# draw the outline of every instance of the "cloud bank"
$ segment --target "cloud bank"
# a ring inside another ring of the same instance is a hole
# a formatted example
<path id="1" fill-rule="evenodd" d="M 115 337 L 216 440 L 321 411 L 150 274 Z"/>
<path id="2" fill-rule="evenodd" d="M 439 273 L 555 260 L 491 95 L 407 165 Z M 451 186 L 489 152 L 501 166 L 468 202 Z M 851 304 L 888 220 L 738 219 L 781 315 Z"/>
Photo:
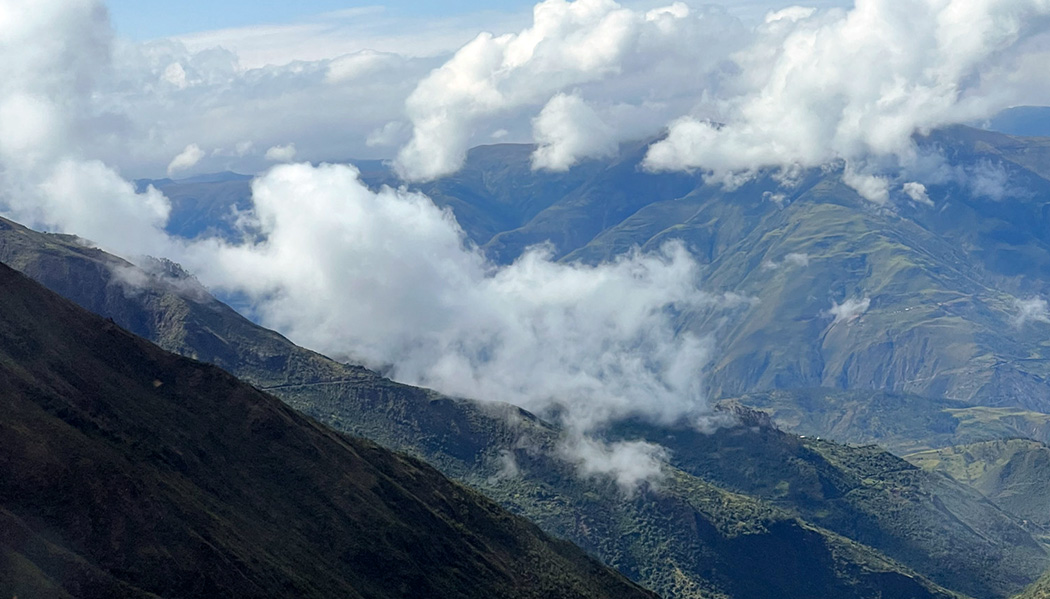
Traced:
<path id="1" fill-rule="evenodd" d="M 227 245 L 213 241 L 193 249 L 201 254 L 191 262 L 204 280 L 250 296 L 259 321 L 312 348 L 382 369 L 399 380 L 434 388 L 452 395 L 506 401 L 540 412 L 556 407 L 576 430 L 586 430 L 632 413 L 669 422 L 706 411 L 698 373 L 708 351 L 702 340 L 677 330 L 676 316 L 684 310 L 716 302 L 700 291 L 696 263 L 680 244 L 671 244 L 654 254 L 632 254 L 599 266 L 554 263 L 547 248 L 535 248 L 507 267 L 494 267 L 476 250 L 466 246 L 464 234 L 449 212 L 437 208 L 426 196 L 386 188 L 376 193 L 367 189 L 351 166 L 298 164 L 277 167 L 253 183 L 256 221 L 250 225 L 267 239 L 255 245 Z"/>
<path id="2" fill-rule="evenodd" d="M 789 165 L 812 167 L 839 160 L 852 164 L 853 183 L 864 196 L 882 203 L 887 195 L 884 185 L 863 171 L 871 158 L 893 156 L 897 165 L 907 167 L 918 158 L 912 136 L 942 125 L 977 120 L 1027 98 L 1045 97 L 1046 81 L 1032 68 L 1037 56 L 1046 59 L 1048 3 L 1040 0 L 860 0 L 852 10 L 817 11 L 795 8 L 769 14 L 748 47 L 733 57 L 741 72 L 732 86 L 734 92 L 710 102 L 707 118 L 686 115 L 671 125 L 666 139 L 652 146 L 646 161 L 654 169 L 701 168 L 721 177 L 734 172 Z"/>
<path id="3" fill-rule="evenodd" d="M 457 52 L 451 59 L 422 80 L 406 101 L 406 111 L 413 128 L 411 140 L 399 151 L 396 166 L 406 180 L 428 180 L 455 172 L 464 162 L 466 151 L 475 140 L 474 132 L 499 119 L 514 116 L 516 111 L 546 105 L 533 126 L 542 145 L 534 163 L 539 167 L 565 168 L 579 157 L 607 151 L 610 143 L 658 129 L 675 110 L 686 110 L 714 79 L 723 58 L 740 43 L 741 22 L 718 10 L 695 11 L 682 2 L 646 11 L 628 9 L 610 0 L 546 0 L 535 5 L 532 25 L 517 33 L 497 36 L 484 32 Z M 580 142 L 596 129 L 601 133 L 598 146 Z M 614 126 L 603 126 L 602 120 L 615 121 Z"/>
<path id="4" fill-rule="evenodd" d="M 917 181 L 885 176 L 891 170 L 930 175 L 935 169 L 913 138 L 939 126 L 982 120 L 1011 105 L 1044 102 L 1050 88 L 1042 67 L 1050 60 L 1049 7 L 1044 0 L 860 0 L 851 10 L 793 7 L 770 12 L 757 27 L 747 27 L 726 13 L 710 8 L 698 9 L 679 2 L 660 9 L 633 10 L 610 0 L 547 0 L 536 5 L 532 25 L 514 34 L 479 36 L 421 82 L 405 103 L 413 134 L 396 158 L 399 171 L 407 180 L 427 180 L 447 175 L 461 167 L 467 148 L 525 115 L 531 115 L 536 167 L 563 170 L 585 157 L 606 155 L 617 141 L 666 133 L 666 138 L 651 146 L 645 162 L 650 170 L 703 170 L 714 180 L 735 184 L 761 168 L 792 169 L 844 164 L 843 181 L 874 203 L 886 206 L 895 194 L 928 205 Z"/>

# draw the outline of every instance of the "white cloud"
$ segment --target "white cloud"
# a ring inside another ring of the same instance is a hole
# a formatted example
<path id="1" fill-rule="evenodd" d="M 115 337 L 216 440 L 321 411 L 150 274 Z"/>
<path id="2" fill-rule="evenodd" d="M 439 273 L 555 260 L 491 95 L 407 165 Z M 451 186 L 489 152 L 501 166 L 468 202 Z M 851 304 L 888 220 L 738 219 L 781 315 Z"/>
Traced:
<path id="1" fill-rule="evenodd" d="M 218 47 L 227 48 L 238 55 L 241 68 L 250 69 L 287 65 L 293 62 L 317 62 L 362 52 L 388 53 L 411 57 L 432 57 L 450 54 L 476 36 L 479 31 L 507 31 L 519 29 L 526 15 L 503 12 L 496 9 L 450 18 L 420 17 L 391 13 L 378 6 L 351 11 L 336 11 L 290 24 L 259 25 L 202 32 L 181 36 L 177 40 L 193 52 Z"/>
<path id="2" fill-rule="evenodd" d="M 189 84 L 187 80 L 187 73 L 180 63 L 176 62 L 172 62 L 163 72 L 162 79 L 180 90 L 186 88 Z"/>
<path id="3" fill-rule="evenodd" d="M 934 204 L 929 197 L 926 186 L 917 182 L 906 182 L 902 188 L 903 192 L 912 200 L 917 203 L 933 206 Z"/>
<path id="4" fill-rule="evenodd" d="M 1046 299 L 1038 297 L 1034 297 L 1026 299 L 1015 299 L 1014 306 L 1017 312 L 1013 319 L 1013 323 L 1015 327 L 1020 327 L 1029 322 L 1037 322 L 1050 323 L 1050 308 Z"/>
<path id="5" fill-rule="evenodd" d="M 169 176 L 181 171 L 187 170 L 197 165 L 205 155 L 204 151 L 196 144 L 190 144 L 171 161 L 166 169 Z"/>
<path id="6" fill-rule="evenodd" d="M 288 162 L 293 161 L 297 153 L 295 144 L 287 144 L 285 145 L 273 146 L 268 149 L 264 156 L 266 160 L 276 162 Z"/>
<path id="7" fill-rule="evenodd" d="M 264 150 L 296 140 L 297 159 L 317 162 L 355 158 L 389 158 L 389 149 L 367 144 L 370 134 L 386 122 L 404 121 L 404 101 L 416 84 L 437 62 L 433 59 L 410 59 L 392 54 L 364 52 L 338 58 L 248 69 L 241 68 L 239 56 L 223 48 L 204 48 L 192 51 L 178 41 L 162 40 L 143 43 L 117 42 L 113 49 L 113 65 L 99 77 L 90 95 L 83 98 L 89 112 L 79 129 L 93 138 L 89 155 L 119 168 L 132 177 L 160 177 L 171 158 L 190 144 L 226 150 L 203 157 L 200 166 L 210 171 L 231 170 L 253 173 L 268 167 Z M 392 138 L 391 143 L 402 143 L 404 136 Z M 237 151 L 238 144 L 249 151 Z"/>
<path id="8" fill-rule="evenodd" d="M 834 317 L 833 324 L 844 322 L 848 323 L 854 321 L 869 309 L 871 300 L 866 297 L 861 299 L 854 298 L 850 298 L 839 304 L 833 301 L 832 308 L 828 311 L 829 315 Z"/>
<path id="9" fill-rule="evenodd" d="M 912 135 L 944 124 L 964 122 L 985 117 L 1047 87 L 1031 62 L 1035 55 L 1046 57 L 1046 50 L 1031 41 L 1046 38 L 1045 18 L 1050 14 L 1050 5 L 1040 0 L 866 0 L 848 11 L 811 11 L 792 9 L 778 13 L 757 29 L 749 47 L 733 56 L 740 75 L 724 88 L 733 92 L 714 98 L 697 108 L 714 120 L 687 116 L 671 124 L 667 139 L 652 146 L 646 161 L 654 169 L 701 168 L 723 178 L 728 173 L 785 165 L 817 166 L 835 161 L 864 162 L 868 156 L 893 156 L 905 167 L 916 157 Z M 850 183 L 865 197 L 882 204 L 887 197 L 874 172 L 847 164 Z"/>
<path id="10" fill-rule="evenodd" d="M 351 357 L 388 370 L 399 380 L 430 386 L 454 395 L 508 401 L 537 411 L 563 402 L 575 419 L 596 423 L 634 411 L 671 419 L 704 407 L 695 366 L 705 360 L 706 348 L 698 338 L 675 332 L 674 310 L 713 301 L 697 289 L 697 266 L 682 246 L 669 246 L 659 253 L 631 255 L 597 267 L 553 263 L 545 249 L 534 249 L 510 266 L 496 268 L 465 244 L 463 234 L 449 213 L 436 208 L 426 197 L 389 189 L 374 193 L 361 184 L 352 166 L 279 166 L 253 184 L 257 223 L 268 241 L 254 246 L 202 246 L 201 259 L 192 262 L 205 281 L 249 294 L 263 323 L 287 333 L 293 339 L 326 353 Z"/>
<path id="11" fill-rule="evenodd" d="M 784 264 L 800 267 L 808 267 L 810 258 L 808 254 L 804 253 L 788 253 L 784 258 Z"/>
<path id="12" fill-rule="evenodd" d="M 357 170 L 347 165 L 280 165 L 253 182 L 254 223 L 266 240 L 253 245 L 233 245 L 214 239 L 188 246 L 179 259 L 212 286 L 248 297 L 261 324 L 284 332 L 294 341 L 336 357 L 365 363 L 401 381 L 433 388 L 451 395 L 508 402 L 542 413 L 554 408 L 571 434 L 581 438 L 605 423 L 631 414 L 666 423 L 688 418 L 696 422 L 708 411 L 698 374 L 708 355 L 707 342 L 677 328 L 676 314 L 691 307 L 737 305 L 750 300 L 736 296 L 710 297 L 698 289 L 698 265 L 679 243 L 650 254 L 635 253 L 599 266 L 554 263 L 547 248 L 533 248 L 510 266 L 496 267 L 469 245 L 454 218 L 422 195 L 386 188 L 374 193 L 359 180 Z M 631 444 L 597 452 L 589 441 L 582 444 L 585 473 L 613 473 L 624 484 L 649 472 L 652 452 Z M 628 461 L 650 455 L 628 469 Z"/>
<path id="13" fill-rule="evenodd" d="M 581 473 L 588 476 L 608 476 L 615 480 L 625 494 L 632 495 L 643 481 L 658 486 L 663 477 L 663 471 L 668 459 L 668 451 L 661 446 L 641 441 L 605 443 L 584 437 L 577 437 L 565 441 L 561 447 L 561 451 L 566 458 L 578 464 Z"/>
<path id="14" fill-rule="evenodd" d="M 889 181 L 885 178 L 856 170 L 848 163 L 842 174 L 842 181 L 857 192 L 861 197 L 878 205 L 883 206 L 889 203 Z"/>
<path id="15" fill-rule="evenodd" d="M 532 156 L 533 169 L 546 169 L 554 171 L 566 171 L 582 158 L 603 157 L 614 155 L 618 149 L 615 131 L 601 119 L 593 109 L 578 95 L 557 94 L 553 97 L 533 121 L 534 137 L 539 145 Z"/>
<path id="16" fill-rule="evenodd" d="M 133 186 L 107 165 L 88 156 L 100 140 L 90 126 L 97 117 L 92 101 L 95 87 L 107 74 L 111 35 L 103 5 L 91 0 L 1 0 L 0 14 L 8 15 L 0 42 L 0 155 L 0 212 L 32 227 L 71 232 L 104 243 L 108 249 L 132 254 L 159 250 L 166 245 L 157 232 L 167 219 L 169 208 L 167 200 L 155 190 L 136 195 Z"/>
<path id="17" fill-rule="evenodd" d="M 404 123 L 399 121 L 392 121 L 369 133 L 366 143 L 369 147 L 380 146 L 386 147 L 393 146 L 403 142 L 406 136 L 405 131 L 406 127 Z"/>
<path id="18" fill-rule="evenodd" d="M 578 101 L 555 101 L 552 111 L 560 107 L 579 110 L 591 92 L 608 104 L 610 114 L 620 114 L 616 127 L 602 138 L 620 140 L 656 133 L 670 115 L 687 110 L 713 79 L 710 74 L 718 71 L 724 58 L 741 43 L 741 23 L 719 11 L 695 11 L 680 2 L 661 10 L 635 11 L 608 0 L 546 0 L 535 5 L 532 25 L 515 34 L 500 35 L 482 34 L 459 50 L 454 57 L 421 81 L 407 101 L 406 108 L 413 125 L 413 138 L 399 151 L 397 164 L 400 174 L 410 180 L 432 179 L 458 170 L 481 122 L 507 117 L 548 104 L 557 95 L 571 89 Z M 541 116 L 537 132 L 548 137 L 554 133 L 552 114 Z M 561 126 L 556 136 L 542 141 L 549 145 L 548 153 L 563 152 L 554 137 L 566 137 L 568 129 Z M 587 116 L 592 122 L 602 117 L 595 114 Z"/>

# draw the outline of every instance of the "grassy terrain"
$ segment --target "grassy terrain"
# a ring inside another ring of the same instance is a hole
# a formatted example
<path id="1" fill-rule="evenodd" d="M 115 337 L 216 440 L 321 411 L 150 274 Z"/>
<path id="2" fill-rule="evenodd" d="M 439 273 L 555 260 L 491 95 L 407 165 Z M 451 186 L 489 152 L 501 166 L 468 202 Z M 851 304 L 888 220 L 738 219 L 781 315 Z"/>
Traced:
<path id="1" fill-rule="evenodd" d="M 906 456 L 909 461 L 926 470 L 945 473 L 957 480 L 968 484 L 1005 509 L 1042 530 L 1044 535 L 1050 534 L 1050 446 L 1027 439 L 1007 439 L 982 442 L 914 453 Z"/>
<path id="2" fill-rule="evenodd" d="M 744 413 L 744 426 L 723 428 L 706 435 L 687 428 L 661 428 L 639 422 L 621 424 L 611 433 L 617 438 L 641 438 L 661 444 L 671 450 L 671 465 L 727 489 L 756 497 L 812 523 L 879 550 L 941 584 L 976 597 L 1006 596 L 1036 577 L 1046 565 L 1046 552 L 1018 520 L 974 491 L 944 475 L 923 471 L 875 446 L 850 446 L 787 434 L 768 426 L 760 415 Z"/>

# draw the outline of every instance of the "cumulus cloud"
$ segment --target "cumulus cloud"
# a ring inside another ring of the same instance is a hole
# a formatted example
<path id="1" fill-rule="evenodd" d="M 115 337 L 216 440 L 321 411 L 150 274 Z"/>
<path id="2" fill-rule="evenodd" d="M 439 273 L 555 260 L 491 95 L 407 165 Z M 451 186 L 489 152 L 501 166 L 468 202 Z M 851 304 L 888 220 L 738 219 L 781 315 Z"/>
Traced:
<path id="1" fill-rule="evenodd" d="M 111 167 L 88 156 L 100 138 L 92 135 L 91 125 L 98 116 L 92 103 L 95 86 L 106 76 L 112 40 L 104 6 L 92 0 L 3 0 L 0 4 L 4 34 L 0 44 L 0 164 L 0 209 L 6 215 L 32 227 L 71 232 L 106 244 L 109 249 L 129 254 L 158 250 L 167 245 L 157 233 L 167 219 L 169 206 L 165 197 L 152 188 L 141 195 Z"/>
<path id="2" fill-rule="evenodd" d="M 1042 77 L 1030 69 L 1035 55 L 1047 56 L 1034 41 L 1045 40 L 1050 5 L 1040 0 L 867 0 L 848 10 L 819 11 L 794 8 L 770 14 L 747 47 L 733 56 L 740 73 L 725 89 L 733 91 L 700 107 L 708 118 L 688 115 L 671 124 L 666 139 L 651 147 L 646 163 L 653 169 L 701 168 L 717 178 L 736 172 L 794 164 L 811 167 L 839 161 L 848 163 L 844 179 L 864 197 L 883 205 L 888 197 L 884 184 L 866 161 L 869 156 L 894 156 L 898 166 L 908 166 L 916 157 L 913 135 L 944 124 L 965 122 L 987 116 L 1040 90 Z"/>
<path id="3" fill-rule="evenodd" d="M 538 119 L 537 130 L 548 149 L 538 155 L 539 163 L 567 164 L 573 142 L 578 146 L 580 130 L 566 126 L 564 111 L 587 112 L 590 127 L 600 118 L 586 101 L 588 89 L 611 103 L 608 111 L 619 116 L 617 128 L 604 132 L 599 150 L 608 147 L 609 137 L 619 140 L 656 132 L 673 112 L 687 109 L 702 92 L 729 52 L 739 44 L 741 24 L 721 11 L 694 11 L 681 2 L 650 11 L 630 10 L 610 0 L 546 0 L 535 5 L 532 25 L 513 35 L 480 34 L 419 84 L 405 103 L 413 128 L 412 138 L 399 152 L 396 165 L 403 177 L 410 180 L 434 179 L 460 168 L 477 127 L 488 120 L 508 116 L 528 107 L 548 106 Z M 572 95 L 554 98 L 576 88 Z M 589 144 L 580 150 L 595 150 Z"/>
<path id="4" fill-rule="evenodd" d="M 581 158 L 612 156 L 618 151 L 618 145 L 614 129 L 600 119 L 598 114 L 577 95 L 558 94 L 552 98 L 533 121 L 534 138 L 539 145 L 532 156 L 533 169 L 546 169 L 554 171 L 566 171 Z"/>
<path id="5" fill-rule="evenodd" d="M 169 176 L 181 171 L 187 170 L 197 165 L 205 155 L 204 151 L 196 144 L 190 144 L 170 162 L 167 168 L 167 172 Z"/>
<path id="6" fill-rule="evenodd" d="M 633 254 L 600 266 L 555 263 L 546 248 L 534 248 L 510 266 L 496 268 L 467 243 L 451 213 L 439 209 L 425 196 L 389 189 L 369 191 L 352 166 L 279 166 L 253 184 L 256 224 L 266 241 L 253 246 L 203 246 L 198 266 L 204 279 L 249 295 L 262 322 L 313 348 L 384 369 L 399 380 L 429 386 L 453 395 L 507 401 L 539 412 L 558 405 L 581 430 L 631 412 L 671 421 L 704 408 L 698 373 L 708 350 L 702 340 L 676 330 L 675 315 L 688 307 L 720 302 L 698 290 L 698 267 L 682 245 L 673 244 L 654 254 Z"/>
<path id="7" fill-rule="evenodd" d="M 1023 299 L 1017 298 L 1014 302 L 1014 306 L 1017 313 L 1012 320 L 1015 327 L 1020 327 L 1029 322 L 1037 322 L 1050 323 L 1050 308 L 1046 299 L 1038 297 Z"/>
<path id="8" fill-rule="evenodd" d="M 274 162 L 288 162 L 293 161 L 297 153 L 295 144 L 287 144 L 285 145 L 273 146 L 268 149 L 265 154 L 265 159 Z"/>
<path id="9" fill-rule="evenodd" d="M 842 176 L 842 181 L 857 192 L 862 198 L 881 206 L 885 206 L 889 201 L 889 182 L 886 178 L 854 170 L 852 165 L 847 164 Z"/>
<path id="10" fill-rule="evenodd" d="M 907 182 L 902 186 L 902 191 L 913 201 L 917 203 L 933 206 L 933 202 L 929 197 L 926 186 L 917 182 Z"/>
<path id="11" fill-rule="evenodd" d="M 280 165 L 253 182 L 254 221 L 249 224 L 262 241 L 238 246 L 214 239 L 191 244 L 181 258 L 207 283 L 250 299 L 257 320 L 308 347 L 382 370 L 396 380 L 429 387 L 451 395 L 513 403 L 535 412 L 556 415 L 574 440 L 584 438 L 609 421 L 634 415 L 660 422 L 699 421 L 707 411 L 699 374 L 709 352 L 707 341 L 679 329 L 676 318 L 689 309 L 729 307 L 750 301 L 734 294 L 712 297 L 699 290 L 698 265 L 682 245 L 674 242 L 653 253 L 636 252 L 597 266 L 553 262 L 549 248 L 532 248 L 511 265 L 496 267 L 470 245 L 450 212 L 437 208 L 426 196 L 389 188 L 369 190 L 351 165 Z M 625 485 L 660 470 L 651 466 L 658 456 L 642 445 L 602 446 L 578 440 L 572 442 L 586 473 L 612 474 Z"/>
<path id="12" fill-rule="evenodd" d="M 865 297 L 861 299 L 854 298 L 850 298 L 839 304 L 833 301 L 832 307 L 828 312 L 834 319 L 832 324 L 837 324 L 841 322 L 849 323 L 855 320 L 868 310 L 871 302 L 870 298 Z"/>

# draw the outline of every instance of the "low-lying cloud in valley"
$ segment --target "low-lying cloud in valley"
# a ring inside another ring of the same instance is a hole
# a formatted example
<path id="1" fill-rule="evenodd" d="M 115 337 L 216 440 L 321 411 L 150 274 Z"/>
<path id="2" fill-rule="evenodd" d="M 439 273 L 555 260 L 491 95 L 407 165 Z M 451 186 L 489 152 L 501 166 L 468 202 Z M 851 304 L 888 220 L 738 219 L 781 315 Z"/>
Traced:
<path id="1" fill-rule="evenodd" d="M 601 446 L 585 434 L 616 418 L 638 414 L 661 421 L 702 417 L 707 411 L 699 374 L 711 351 L 707 341 L 683 330 L 681 312 L 727 302 L 702 292 L 696 260 L 678 242 L 595 266 L 557 263 L 541 245 L 507 266 L 494 266 L 466 241 L 453 216 L 419 194 L 400 189 L 369 190 L 352 166 L 271 163 L 341 161 L 351 157 L 389 157 L 407 181 L 429 180 L 460 169 L 469 146 L 493 141 L 535 141 L 534 168 L 564 171 L 583 159 L 612 155 L 620 142 L 667 134 L 648 149 L 648 169 L 704 171 L 711 181 L 738 182 L 762 168 L 783 169 L 785 187 L 802 168 L 832 165 L 857 192 L 884 206 L 898 197 L 929 206 L 928 186 L 952 175 L 914 143 L 915 136 L 939 126 L 988 118 L 1000 109 L 1047 97 L 1047 2 L 1039 0 L 860 0 L 855 8 L 783 9 L 752 25 L 717 7 L 676 2 L 662 7 L 604 0 L 544 0 L 526 26 L 479 35 L 456 51 L 399 55 L 395 45 L 278 64 L 244 60 L 229 49 L 173 40 L 140 43 L 114 38 L 98 0 L 0 0 L 0 203 L 4 214 L 35 227 L 74 233 L 125 256 L 161 255 L 183 263 L 208 285 L 247 297 L 257 318 L 306 346 L 383 369 L 399 380 L 434 387 L 449 394 L 512 402 L 537 411 L 558 407 L 576 438 L 568 446 L 587 472 L 611 474 L 627 485 L 652 472 L 661 452 L 644 444 Z M 145 174 L 191 174 L 228 168 L 263 171 L 253 184 L 255 209 L 241 216 L 262 241 L 176 240 L 162 232 L 171 204 L 154 188 L 138 194 L 128 178 Z M 835 322 L 850 322 L 870 307 L 869 298 L 852 298 L 830 309 Z M 768 267 L 806 268 L 810 256 L 790 253 Z M 1040 320 L 1046 305 L 1018 304 L 1022 320 Z M 999 171 L 965 174 L 986 187 Z M 887 177 L 887 167 L 906 175 Z"/>
<path id="2" fill-rule="evenodd" d="M 206 282 L 250 297 L 258 320 L 309 347 L 385 370 L 397 380 L 428 386 L 453 395 L 510 402 L 539 412 L 557 405 L 576 430 L 587 431 L 614 418 L 635 414 L 667 421 L 705 413 L 698 372 L 707 358 L 703 340 L 677 330 L 676 317 L 683 311 L 721 302 L 700 291 L 697 265 L 682 244 L 670 243 L 657 253 L 634 253 L 598 266 L 555 263 L 546 247 L 534 248 L 510 265 L 497 268 L 468 244 L 454 217 L 423 195 L 385 188 L 376 193 L 365 187 L 353 166 L 298 164 L 275 168 L 253 183 L 256 222 L 250 225 L 266 239 L 258 244 L 229 245 L 215 240 L 190 246 L 186 258 Z"/>

